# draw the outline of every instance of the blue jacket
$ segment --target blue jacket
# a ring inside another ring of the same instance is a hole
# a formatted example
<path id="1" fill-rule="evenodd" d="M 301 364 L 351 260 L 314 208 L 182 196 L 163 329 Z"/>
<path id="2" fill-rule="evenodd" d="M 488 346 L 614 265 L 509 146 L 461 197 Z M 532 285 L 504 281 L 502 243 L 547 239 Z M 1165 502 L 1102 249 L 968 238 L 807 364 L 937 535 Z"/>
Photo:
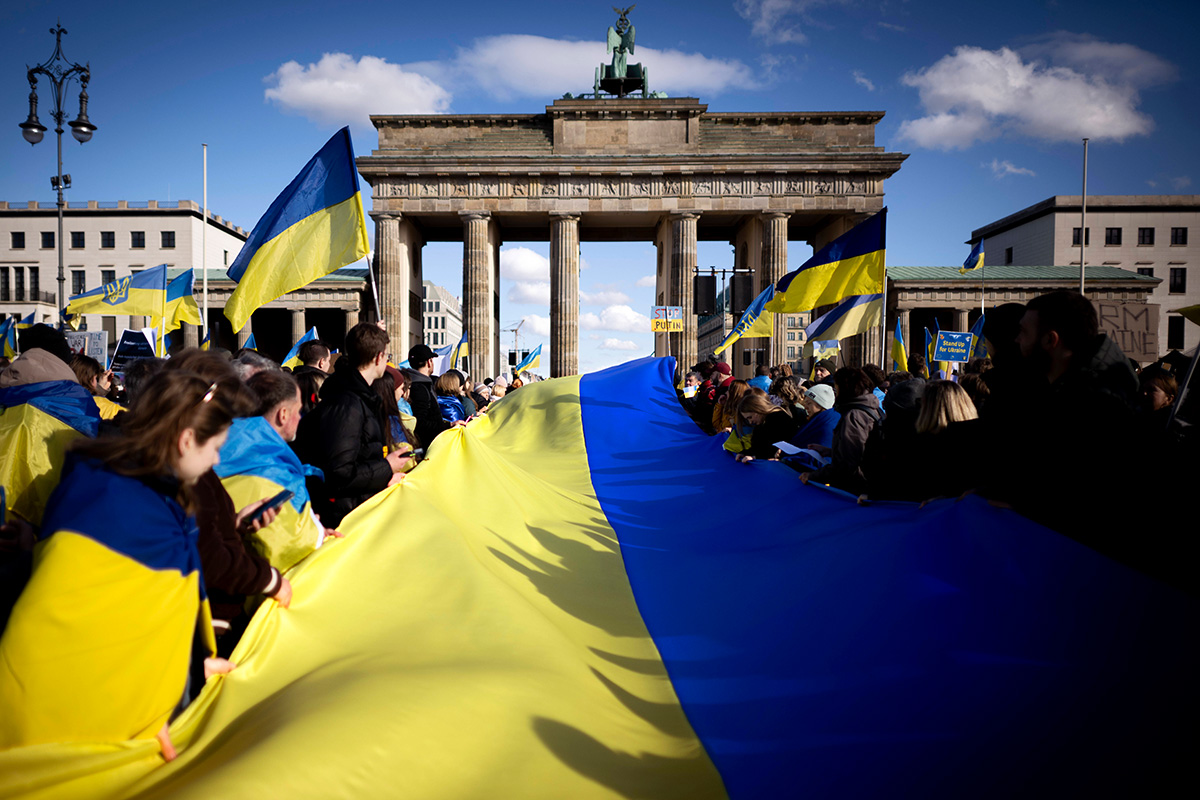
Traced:
<path id="1" fill-rule="evenodd" d="M 841 418 L 841 414 L 832 408 L 821 412 L 811 419 L 790 439 L 790 443 L 798 447 L 807 448 L 812 444 L 817 444 L 827 448 L 832 448 L 833 432 Z"/>
<path id="2" fill-rule="evenodd" d="M 466 418 L 466 414 L 460 401 L 456 397 L 442 396 L 436 398 L 443 419 L 447 422 L 452 423 Z"/>
<path id="3" fill-rule="evenodd" d="M 757 376 L 749 380 L 748 383 L 751 387 L 758 388 L 765 392 L 769 393 L 771 382 L 769 376 L 762 375 L 764 376 Z"/>

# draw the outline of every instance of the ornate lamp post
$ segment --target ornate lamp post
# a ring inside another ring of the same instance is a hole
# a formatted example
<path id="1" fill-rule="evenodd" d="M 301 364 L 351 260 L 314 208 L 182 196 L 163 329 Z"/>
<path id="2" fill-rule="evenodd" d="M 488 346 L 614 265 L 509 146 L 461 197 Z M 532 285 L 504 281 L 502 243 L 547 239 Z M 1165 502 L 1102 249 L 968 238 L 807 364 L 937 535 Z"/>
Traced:
<path id="1" fill-rule="evenodd" d="M 37 114 L 37 81 L 39 75 L 45 76 L 51 85 L 54 103 L 52 114 L 56 127 L 58 150 L 58 173 L 50 179 L 52 186 L 57 192 L 58 226 L 57 239 L 58 261 L 58 293 L 57 300 L 60 313 L 66 302 L 64 268 L 63 219 L 65 205 L 64 190 L 71 187 L 71 177 L 62 173 L 62 138 L 65 115 L 63 105 L 65 91 L 73 78 L 78 78 L 80 85 L 78 117 L 68 123 L 74 138 L 82 144 L 90 140 L 96 128 L 89 120 L 87 114 L 88 95 L 87 88 L 90 77 L 89 65 L 80 65 L 66 59 L 61 48 L 61 36 L 68 32 L 59 24 L 49 32 L 56 35 L 56 49 L 48 60 L 27 70 L 27 76 L 31 89 L 29 97 L 29 114 L 27 120 L 19 125 L 24 139 L 34 146 L 42 140 L 47 128 L 40 123 Z"/>

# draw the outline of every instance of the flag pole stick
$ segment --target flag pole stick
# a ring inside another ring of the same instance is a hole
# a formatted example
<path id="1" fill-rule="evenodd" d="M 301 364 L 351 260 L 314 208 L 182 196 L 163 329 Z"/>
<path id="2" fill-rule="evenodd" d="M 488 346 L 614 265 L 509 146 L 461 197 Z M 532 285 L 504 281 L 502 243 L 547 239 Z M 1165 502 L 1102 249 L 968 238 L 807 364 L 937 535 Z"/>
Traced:
<path id="1" fill-rule="evenodd" d="M 1191 361 L 1183 381 L 1179 387 L 1175 401 L 1167 421 L 1166 430 L 1169 430 L 1177 415 L 1189 390 L 1189 386 L 1196 368 L 1197 361 L 1200 361 L 1200 346 L 1196 347 L 1193 352 Z"/>
<path id="2" fill-rule="evenodd" d="M 202 195 L 203 205 L 202 228 L 202 257 L 201 261 L 203 306 L 202 323 L 203 338 L 208 338 L 208 321 L 209 305 L 207 271 L 207 218 L 208 214 L 207 197 L 207 143 L 202 143 L 203 184 Z"/>
<path id="3" fill-rule="evenodd" d="M 887 280 L 886 263 L 884 269 L 883 290 L 882 294 L 883 298 L 881 310 L 880 335 L 881 336 L 880 351 L 881 358 L 880 363 L 881 369 L 886 362 L 887 345 L 886 326 L 887 286 Z"/>
<path id="4" fill-rule="evenodd" d="M 1081 262 L 1080 267 L 1080 293 L 1085 295 L 1086 247 L 1087 240 L 1086 213 L 1087 182 L 1088 138 L 1083 138 L 1084 151 L 1083 156 L 1083 170 L 1081 204 L 1081 220 L 1080 243 Z"/>
<path id="5" fill-rule="evenodd" d="M 376 319 L 378 321 L 384 321 L 380 309 L 379 297 L 372 264 L 368 261 L 367 265 L 368 279 L 371 287 L 374 304 Z"/>

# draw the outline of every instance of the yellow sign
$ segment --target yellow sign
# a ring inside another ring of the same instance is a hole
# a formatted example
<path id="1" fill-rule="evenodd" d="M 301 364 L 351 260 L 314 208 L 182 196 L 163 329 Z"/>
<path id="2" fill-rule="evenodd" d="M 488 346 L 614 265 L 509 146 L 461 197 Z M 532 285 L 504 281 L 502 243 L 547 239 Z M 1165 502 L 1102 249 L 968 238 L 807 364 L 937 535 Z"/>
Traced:
<path id="1" fill-rule="evenodd" d="M 682 306 L 653 306 L 651 314 L 652 332 L 683 332 Z"/>

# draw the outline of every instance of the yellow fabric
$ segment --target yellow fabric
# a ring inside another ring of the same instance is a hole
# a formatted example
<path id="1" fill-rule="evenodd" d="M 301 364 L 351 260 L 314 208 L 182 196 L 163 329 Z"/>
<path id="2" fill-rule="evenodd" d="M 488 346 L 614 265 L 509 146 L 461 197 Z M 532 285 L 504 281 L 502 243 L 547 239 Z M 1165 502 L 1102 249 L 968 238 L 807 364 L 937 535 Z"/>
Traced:
<path id="1" fill-rule="evenodd" d="M 850 296 L 882 293 L 885 273 L 885 251 L 881 249 L 861 256 L 811 267 L 795 278 L 785 292 L 776 294 L 766 305 L 766 310 L 778 313 L 792 313 L 809 311 L 820 306 L 835 303 Z"/>
<path id="2" fill-rule="evenodd" d="M 126 410 L 126 408 L 104 397 L 97 396 L 93 398 L 102 419 L 109 420 L 113 418 L 118 414 Z"/>
<path id="3" fill-rule="evenodd" d="M 749 450 L 751 444 L 752 434 L 746 434 L 738 437 L 736 430 L 731 430 L 727 437 L 723 447 L 727 451 L 733 453 L 741 453 Z"/>
<path id="4" fill-rule="evenodd" d="M 1173 313 L 1177 313 L 1192 322 L 1200 325 L 1200 304 L 1173 310 Z"/>
<path id="5" fill-rule="evenodd" d="M 59 482 L 66 449 L 71 442 L 84 435 L 68 425 L 27 403 L 9 408 L 0 408 L 0 484 L 5 487 L 7 508 L 35 525 L 40 525 L 45 508 L 52 492 Z"/>
<path id="6" fill-rule="evenodd" d="M 577 377 L 538 384 L 537 391 L 519 391 L 484 417 L 438 436 L 425 462 L 402 483 L 381 493 L 347 517 L 340 528 L 347 538 L 330 541 L 289 574 L 295 590 L 290 610 L 265 602 L 232 657 L 239 669 L 208 684 L 203 695 L 171 728 L 181 758 L 164 766 L 154 746 L 57 746 L 0 753 L 0 796 L 42 797 L 301 798 L 357 797 L 468 798 L 721 797 L 725 792 L 720 778 L 685 717 L 628 586 L 619 545 L 593 493 L 581 430 Z"/>
<path id="7" fill-rule="evenodd" d="M 247 537 L 248 543 L 277 569 L 285 572 L 319 547 L 323 532 L 313 516 L 309 504 L 305 504 L 303 511 L 297 511 L 290 501 L 284 503 L 279 509 L 278 515 L 272 523 Z M 221 479 L 222 484 L 232 499 L 235 509 L 241 509 L 254 502 L 274 496 L 282 491 L 283 487 L 261 476 L 245 474 L 229 476 Z"/>
<path id="8" fill-rule="evenodd" d="M 200 606 L 197 572 L 183 577 L 176 571 L 151 569 L 88 538 L 72 532 L 59 531 L 37 546 L 33 576 L 17 603 L 0 643 L 0 707 L 5 710 L 0 726 L 0 748 L 62 742 L 100 742 L 153 737 L 182 698 Z M 203 624 L 212 628 L 206 613 Z"/>

